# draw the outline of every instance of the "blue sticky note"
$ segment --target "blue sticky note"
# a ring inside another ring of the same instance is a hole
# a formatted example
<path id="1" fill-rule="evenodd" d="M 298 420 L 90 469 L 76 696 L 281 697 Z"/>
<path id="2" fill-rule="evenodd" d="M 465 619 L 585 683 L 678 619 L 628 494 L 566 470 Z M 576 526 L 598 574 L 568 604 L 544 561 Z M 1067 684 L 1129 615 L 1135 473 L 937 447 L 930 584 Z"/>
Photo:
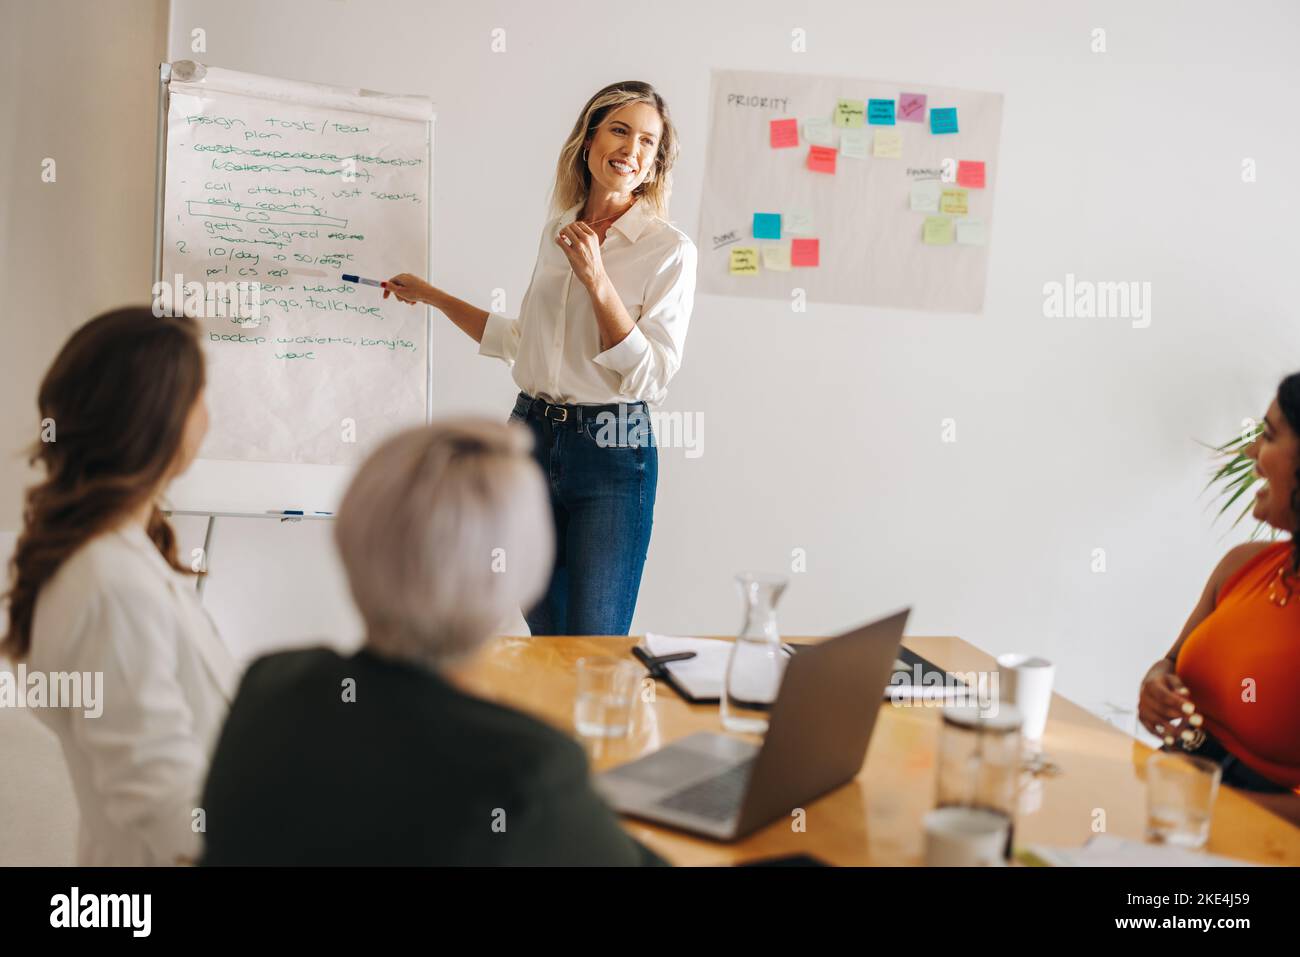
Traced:
<path id="1" fill-rule="evenodd" d="M 891 99 L 870 99 L 868 105 L 868 125 L 895 125 L 895 102 Z"/>
<path id="2" fill-rule="evenodd" d="M 959 132 L 958 123 L 957 108 L 931 108 L 930 113 L 931 133 L 936 134 L 955 133 Z"/>
<path id="3" fill-rule="evenodd" d="M 781 215 L 774 213 L 755 213 L 753 217 L 753 238 L 758 239 L 780 240 L 781 236 Z"/>

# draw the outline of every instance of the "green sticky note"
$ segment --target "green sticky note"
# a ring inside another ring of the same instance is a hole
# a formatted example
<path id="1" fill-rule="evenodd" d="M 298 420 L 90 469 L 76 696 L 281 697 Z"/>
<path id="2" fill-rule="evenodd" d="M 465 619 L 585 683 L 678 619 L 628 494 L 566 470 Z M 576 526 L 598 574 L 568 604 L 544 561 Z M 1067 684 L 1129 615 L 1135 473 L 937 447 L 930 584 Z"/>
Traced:
<path id="1" fill-rule="evenodd" d="M 924 221 L 923 228 L 923 243 L 931 245 L 947 245 L 954 243 L 954 233 L 953 220 L 947 216 L 927 216 Z"/>
<path id="2" fill-rule="evenodd" d="M 834 116 L 834 124 L 839 127 L 860 127 L 864 125 L 866 117 L 866 105 L 864 100 L 844 99 L 838 99 Z"/>

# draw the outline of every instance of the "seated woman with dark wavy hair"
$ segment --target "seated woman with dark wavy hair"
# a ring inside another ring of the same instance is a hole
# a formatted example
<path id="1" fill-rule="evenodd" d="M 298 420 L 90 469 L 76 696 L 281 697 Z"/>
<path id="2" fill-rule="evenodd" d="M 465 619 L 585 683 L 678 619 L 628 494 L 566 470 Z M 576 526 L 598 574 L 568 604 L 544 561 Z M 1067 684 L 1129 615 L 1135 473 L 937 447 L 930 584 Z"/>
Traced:
<path id="1" fill-rule="evenodd" d="M 1284 378 L 1266 414 L 1261 435 L 1246 449 L 1261 480 L 1253 508 L 1254 517 L 1291 536 L 1278 542 L 1252 542 L 1232 548 L 1214 570 L 1201 597 L 1172 649 L 1146 673 L 1139 698 L 1139 720 L 1169 748 L 1180 748 L 1221 763 L 1224 783 L 1247 791 L 1251 797 L 1295 823 L 1300 823 L 1300 698 L 1290 686 L 1300 666 L 1300 456 L 1300 372 Z"/>
<path id="2" fill-rule="evenodd" d="M 59 738 L 80 809 L 77 863 L 86 866 L 168 865 L 192 861 L 201 853 L 198 798 L 212 748 L 238 680 L 238 667 L 195 595 L 193 571 L 179 560 L 175 534 L 160 506 L 167 487 L 193 462 L 208 426 L 204 360 L 197 323 L 193 319 L 155 316 L 147 306 L 110 311 L 82 325 L 61 349 L 41 383 L 37 403 L 42 430 L 31 456 L 45 474 L 27 491 L 7 594 L 8 626 L 0 654 L 46 675 L 77 672 L 102 679 L 101 713 L 76 707 L 41 707 L 34 712 Z"/>

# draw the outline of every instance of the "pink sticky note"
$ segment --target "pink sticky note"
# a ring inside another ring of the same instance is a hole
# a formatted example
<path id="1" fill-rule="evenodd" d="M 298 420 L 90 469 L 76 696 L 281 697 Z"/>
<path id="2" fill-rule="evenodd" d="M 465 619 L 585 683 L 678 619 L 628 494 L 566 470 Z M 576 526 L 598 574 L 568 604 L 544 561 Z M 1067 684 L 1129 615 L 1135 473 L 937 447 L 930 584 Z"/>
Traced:
<path id="1" fill-rule="evenodd" d="M 798 121 L 795 117 L 787 119 L 775 119 L 770 122 L 770 147 L 775 148 L 783 148 L 796 147 L 798 143 Z"/>
<path id="2" fill-rule="evenodd" d="M 791 265 L 797 267 L 815 267 L 819 265 L 819 239 L 813 238 L 794 238 L 791 242 Z"/>
<path id="3" fill-rule="evenodd" d="M 901 122 L 924 122 L 925 118 L 927 98 L 925 94 L 901 93 L 898 100 L 897 120 Z"/>
<path id="4" fill-rule="evenodd" d="M 981 161 L 970 161 L 962 160 L 958 162 L 957 177 L 957 185 L 969 188 L 985 189 L 985 163 Z"/>
<path id="5" fill-rule="evenodd" d="M 836 148 L 816 145 L 811 145 L 807 160 L 807 168 L 813 171 L 832 174 L 836 173 L 836 161 L 837 153 Z"/>

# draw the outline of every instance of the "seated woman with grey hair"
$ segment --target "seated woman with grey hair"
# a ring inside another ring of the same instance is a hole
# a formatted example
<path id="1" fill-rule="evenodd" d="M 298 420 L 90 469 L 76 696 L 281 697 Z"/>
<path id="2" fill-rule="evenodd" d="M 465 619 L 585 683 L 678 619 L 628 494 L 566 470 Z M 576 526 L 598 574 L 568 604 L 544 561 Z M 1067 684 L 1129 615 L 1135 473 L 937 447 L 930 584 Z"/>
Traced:
<path id="1" fill-rule="evenodd" d="M 203 800 L 207 819 L 205 864 L 637 865 L 663 862 L 627 835 L 591 787 L 584 752 L 572 739 L 535 719 L 460 691 L 447 674 L 470 659 L 508 614 L 538 598 L 548 579 L 554 546 L 547 489 L 530 453 L 531 437 L 520 427 L 479 420 L 455 420 L 403 432 L 384 443 L 361 467 L 338 510 L 336 537 L 352 593 L 367 629 L 364 647 L 350 658 L 322 648 L 272 654 L 248 668 L 217 745 Z"/>

